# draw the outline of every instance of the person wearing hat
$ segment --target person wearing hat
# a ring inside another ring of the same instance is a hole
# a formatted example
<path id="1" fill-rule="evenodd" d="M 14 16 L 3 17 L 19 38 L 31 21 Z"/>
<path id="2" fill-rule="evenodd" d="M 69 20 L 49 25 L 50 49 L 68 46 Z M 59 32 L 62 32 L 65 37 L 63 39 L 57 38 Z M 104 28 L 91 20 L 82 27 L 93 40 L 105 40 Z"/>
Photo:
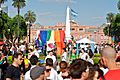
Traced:
<path id="1" fill-rule="evenodd" d="M 47 76 L 48 76 L 50 75 L 46 73 L 46 68 L 44 67 L 37 66 L 33 68 L 32 68 L 30 72 L 30 76 L 32 80 L 45 80 Z"/>
<path id="2" fill-rule="evenodd" d="M 30 62 L 31 66 L 30 70 L 29 70 L 25 73 L 24 80 L 32 80 L 30 76 L 30 72 L 32 68 L 36 67 L 38 62 L 38 57 L 36 55 L 32 55 L 30 59 Z"/>

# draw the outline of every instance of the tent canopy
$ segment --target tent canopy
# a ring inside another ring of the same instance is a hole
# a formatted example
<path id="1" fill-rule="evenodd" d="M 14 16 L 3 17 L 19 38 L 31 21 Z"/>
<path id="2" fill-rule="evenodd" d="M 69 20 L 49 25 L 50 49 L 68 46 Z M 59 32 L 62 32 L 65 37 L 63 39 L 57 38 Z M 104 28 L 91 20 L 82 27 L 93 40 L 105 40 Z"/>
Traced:
<path id="1" fill-rule="evenodd" d="M 95 42 L 90 40 L 86 38 L 82 38 L 84 39 L 81 39 L 75 42 L 78 43 L 94 43 L 95 45 Z"/>

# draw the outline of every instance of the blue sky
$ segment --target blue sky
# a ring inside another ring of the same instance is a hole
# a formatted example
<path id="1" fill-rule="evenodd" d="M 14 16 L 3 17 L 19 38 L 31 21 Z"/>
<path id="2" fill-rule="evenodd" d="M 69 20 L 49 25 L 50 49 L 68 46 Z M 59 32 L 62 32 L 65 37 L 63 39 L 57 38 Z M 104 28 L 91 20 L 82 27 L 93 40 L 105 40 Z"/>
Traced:
<path id="1" fill-rule="evenodd" d="M 69 4 L 71 8 L 78 13 L 78 17 L 75 18 L 75 21 L 81 25 L 95 26 L 99 26 L 103 24 L 104 23 L 106 23 L 106 14 L 110 12 L 114 13 L 118 13 L 119 11 L 117 9 L 117 4 L 118 0 L 70 0 L 70 1 L 70 5 L 68 2 L 69 2 L 69 0 L 27 0 L 26 3 L 26 7 L 22 8 L 21 11 L 21 15 L 23 15 L 29 10 L 30 10 L 34 11 L 37 16 L 37 18 L 36 23 L 40 23 L 42 25 L 47 26 L 51 26 L 55 25 L 59 22 L 61 23 L 65 23 L 66 10 L 68 3 Z M 12 0 L 8 0 L 8 3 L 7 1 L 9 16 L 13 17 L 14 16 L 17 14 L 17 9 L 15 9 L 12 5 Z"/>

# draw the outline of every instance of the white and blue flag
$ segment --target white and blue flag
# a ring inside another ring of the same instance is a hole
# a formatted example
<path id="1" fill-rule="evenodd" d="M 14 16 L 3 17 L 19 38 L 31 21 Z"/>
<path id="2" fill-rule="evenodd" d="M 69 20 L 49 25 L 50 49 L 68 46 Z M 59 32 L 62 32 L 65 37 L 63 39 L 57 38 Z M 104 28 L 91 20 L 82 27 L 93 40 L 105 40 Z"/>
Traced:
<path id="1" fill-rule="evenodd" d="M 71 14 L 73 17 L 77 17 L 78 13 L 76 12 L 72 9 L 71 10 Z"/>

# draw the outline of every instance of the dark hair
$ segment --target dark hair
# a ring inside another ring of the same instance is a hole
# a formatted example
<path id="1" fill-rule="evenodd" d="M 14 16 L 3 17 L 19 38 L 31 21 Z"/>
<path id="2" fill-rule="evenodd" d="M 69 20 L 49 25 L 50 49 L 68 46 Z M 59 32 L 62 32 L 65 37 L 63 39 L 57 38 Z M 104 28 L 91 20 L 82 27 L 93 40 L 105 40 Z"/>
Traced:
<path id="1" fill-rule="evenodd" d="M 77 47 L 73 47 L 74 51 L 76 48 Z"/>
<path id="2" fill-rule="evenodd" d="M 116 62 L 120 62 L 120 56 L 118 56 L 116 60 Z"/>
<path id="3" fill-rule="evenodd" d="M 48 55 L 50 52 L 53 52 L 53 50 L 49 50 L 51 51 L 48 51 Z"/>
<path id="4" fill-rule="evenodd" d="M 64 48 L 63 49 L 66 53 L 66 48 Z"/>
<path id="5" fill-rule="evenodd" d="M 53 60 L 51 58 L 47 58 L 46 61 L 46 66 L 53 66 Z"/>
<path id="6" fill-rule="evenodd" d="M 94 65 L 90 62 L 86 61 L 88 67 L 92 67 Z"/>
<path id="7" fill-rule="evenodd" d="M 32 55 L 30 58 L 30 62 L 32 65 L 36 65 L 38 61 L 38 57 L 36 55 Z"/>
<path id="8" fill-rule="evenodd" d="M 66 71 L 64 70 L 68 68 L 68 65 L 66 61 L 62 61 L 59 63 L 60 71 L 62 72 Z"/>
<path id="9" fill-rule="evenodd" d="M 89 72 L 88 79 L 86 80 L 93 80 L 93 79 L 95 75 L 96 70 L 98 73 L 98 77 L 97 77 L 99 80 L 100 76 L 102 80 L 105 80 L 103 71 L 101 70 L 97 64 L 93 65 L 93 66 L 89 68 Z"/>
<path id="10" fill-rule="evenodd" d="M 92 67 L 90 67 L 89 70 L 88 79 L 86 80 L 93 80 L 95 73 L 97 70 L 96 68 Z"/>
<path id="11" fill-rule="evenodd" d="M 13 61 L 16 57 L 17 59 L 20 54 L 22 57 L 22 53 L 20 52 L 16 53 L 15 53 L 12 58 Z"/>
<path id="12" fill-rule="evenodd" d="M 70 66 L 70 68 L 69 72 L 70 70 L 69 75 L 74 79 L 80 79 L 83 72 L 85 72 L 87 68 L 87 64 L 85 60 L 79 59 L 75 59 L 77 60 L 74 60 Z"/>

